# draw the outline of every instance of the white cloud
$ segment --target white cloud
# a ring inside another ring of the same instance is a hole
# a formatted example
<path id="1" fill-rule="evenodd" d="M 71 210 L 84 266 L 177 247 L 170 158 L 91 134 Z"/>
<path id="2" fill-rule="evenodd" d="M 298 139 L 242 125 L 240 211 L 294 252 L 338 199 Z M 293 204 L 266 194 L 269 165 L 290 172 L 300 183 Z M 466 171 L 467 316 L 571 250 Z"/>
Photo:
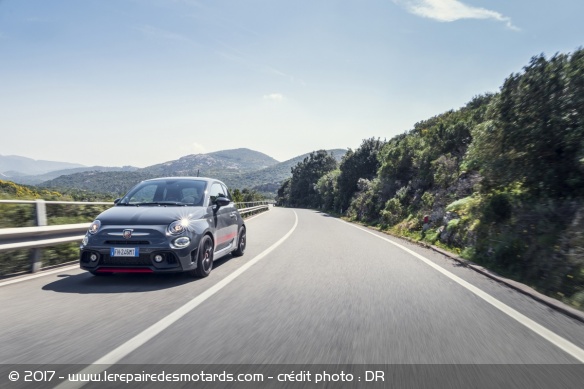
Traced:
<path id="1" fill-rule="evenodd" d="M 450 22 L 462 19 L 491 19 L 505 23 L 508 28 L 515 30 L 520 30 L 511 23 L 511 19 L 497 12 L 483 8 L 470 6 L 463 3 L 457 0 L 394 0 L 395 3 L 400 5 L 413 14 L 443 22 Z"/>
<path id="2" fill-rule="evenodd" d="M 271 93 L 273 94 L 265 95 L 262 97 L 266 100 L 280 102 L 284 100 L 284 96 L 282 94 L 278 93 Z"/>

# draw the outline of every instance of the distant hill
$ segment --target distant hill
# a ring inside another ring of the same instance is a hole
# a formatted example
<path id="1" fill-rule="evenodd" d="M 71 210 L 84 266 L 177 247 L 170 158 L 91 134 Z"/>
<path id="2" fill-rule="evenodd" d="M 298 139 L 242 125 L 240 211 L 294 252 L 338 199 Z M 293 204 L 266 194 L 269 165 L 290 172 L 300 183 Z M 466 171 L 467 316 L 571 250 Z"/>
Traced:
<path id="1" fill-rule="evenodd" d="M 267 155 L 250 149 L 241 148 L 239 149 L 227 150 L 203 154 L 197 154 L 185 156 L 177 160 L 151 166 L 142 169 L 142 171 L 158 176 L 178 175 L 183 176 L 214 176 L 221 172 L 228 173 L 239 173 L 252 171 L 262 169 L 279 163 L 278 161 Z"/>
<path id="2" fill-rule="evenodd" d="M 256 151 L 240 148 L 241 149 L 226 150 L 205 154 L 189 155 L 176 160 L 154 165 L 141 169 L 130 166 L 119 167 L 87 166 L 72 164 L 64 164 L 67 168 L 52 169 L 46 172 L 38 173 L 26 173 L 33 171 L 47 170 L 51 167 L 58 167 L 64 163 L 45 161 L 36 161 L 23 157 L 11 156 L 10 161 L 21 161 L 21 165 L 6 162 L 5 166 L 19 168 L 19 170 L 0 171 L 1 177 L 20 184 L 36 185 L 48 182 L 50 186 L 61 186 L 56 179 L 62 176 L 75 175 L 75 178 L 65 178 L 65 182 L 74 182 L 79 178 L 83 180 L 83 175 L 76 175 L 80 173 L 86 173 L 85 176 L 91 177 L 87 185 L 93 187 L 94 180 L 100 177 L 95 172 L 132 172 L 140 170 L 140 174 L 131 175 L 128 177 L 151 177 L 177 175 L 184 176 L 195 175 L 215 176 L 220 172 L 238 174 L 268 167 L 278 163 L 274 158 Z M 35 168 L 30 168 L 34 165 L 31 161 L 41 163 Z M 70 165 L 80 167 L 69 168 Z M 46 168 L 40 169 L 41 164 Z"/>
<path id="3" fill-rule="evenodd" d="M 295 166 L 309 156 L 310 152 L 291 159 L 257 171 L 247 173 L 234 178 L 231 184 L 226 181 L 227 184 L 233 187 L 241 188 L 246 187 L 258 190 L 260 192 L 267 192 L 276 193 L 282 182 L 291 176 L 291 168 Z M 347 149 L 332 149 L 326 151 L 335 157 L 339 163 L 341 159 L 346 153 Z"/>
<path id="4" fill-rule="evenodd" d="M 166 176 L 200 176 L 214 177 L 222 180 L 231 188 L 247 188 L 254 189 L 267 194 L 276 192 L 281 182 L 290 176 L 292 167 L 310 154 L 304 154 L 284 162 L 280 162 L 262 153 L 247 149 L 233 149 L 204 154 L 189 155 L 175 160 L 131 171 L 112 171 L 102 172 L 98 171 L 82 172 L 62 176 L 43 182 L 39 186 L 51 188 L 73 188 L 116 195 L 122 195 L 133 186 L 144 179 Z M 339 161 L 347 150 L 340 149 L 329 150 Z"/>
<path id="5" fill-rule="evenodd" d="M 142 168 L 134 171 L 116 171 L 104 172 L 96 171 L 82 172 L 69 175 L 64 175 L 54 179 L 38 184 L 38 187 L 48 188 L 58 190 L 68 188 L 100 193 L 108 193 L 114 196 L 118 196 L 125 193 L 132 187 L 143 180 L 156 177 L 157 176 L 142 171 Z"/>
<path id="6" fill-rule="evenodd" d="M 89 172 L 93 172 L 97 171 L 101 172 L 124 171 L 136 171 L 138 168 L 130 166 L 118 167 L 113 167 L 93 166 L 91 167 L 82 167 L 70 169 L 57 170 L 42 174 L 36 175 L 14 175 L 10 177 L 4 177 L 4 179 L 8 179 L 18 184 L 31 185 L 36 185 L 56 178 L 65 175 L 71 175 L 76 173 Z"/>
<path id="7" fill-rule="evenodd" d="M 8 177 L 15 177 L 29 175 L 35 175 L 44 174 L 52 171 L 73 168 L 84 167 L 84 165 L 72 163 L 41 160 L 37 160 L 25 157 L 12 155 L 6 156 L 0 154 L 0 173 Z"/>

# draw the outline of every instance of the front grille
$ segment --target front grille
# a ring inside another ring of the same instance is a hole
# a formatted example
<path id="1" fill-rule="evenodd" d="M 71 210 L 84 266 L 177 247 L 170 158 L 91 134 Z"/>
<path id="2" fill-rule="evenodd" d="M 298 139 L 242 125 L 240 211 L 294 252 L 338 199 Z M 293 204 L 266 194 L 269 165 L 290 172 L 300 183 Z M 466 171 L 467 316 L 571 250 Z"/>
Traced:
<path id="1" fill-rule="evenodd" d="M 150 256 L 131 257 L 112 257 L 109 255 L 104 255 L 99 265 L 131 266 L 151 266 L 152 264 Z"/>
<path id="2" fill-rule="evenodd" d="M 106 240 L 105 243 L 107 245 L 131 245 L 129 246 L 136 245 L 149 245 L 150 243 L 149 241 L 143 240 Z"/>
<path id="3" fill-rule="evenodd" d="M 81 262 L 84 263 L 88 263 L 90 262 L 90 258 L 91 253 L 86 251 L 87 252 L 83 252 L 81 256 Z"/>
<path id="4" fill-rule="evenodd" d="M 166 257 L 166 260 L 169 265 L 176 265 L 178 262 L 175 255 L 174 254 L 170 254 L 170 255 Z"/>

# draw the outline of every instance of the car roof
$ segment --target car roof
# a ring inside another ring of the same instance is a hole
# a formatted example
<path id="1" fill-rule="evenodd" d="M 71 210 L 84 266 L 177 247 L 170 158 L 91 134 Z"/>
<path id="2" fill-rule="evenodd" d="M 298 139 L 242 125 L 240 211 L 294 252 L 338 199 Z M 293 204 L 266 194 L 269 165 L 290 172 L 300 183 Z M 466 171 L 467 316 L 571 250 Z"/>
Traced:
<path id="1" fill-rule="evenodd" d="M 222 181 L 217 179 L 205 177 L 199 177 L 183 176 L 175 177 L 172 176 L 168 177 L 160 177 L 151 179 L 143 180 L 146 181 L 153 181 L 174 180 L 194 180 L 210 182 L 217 182 L 221 183 L 225 185 Z"/>

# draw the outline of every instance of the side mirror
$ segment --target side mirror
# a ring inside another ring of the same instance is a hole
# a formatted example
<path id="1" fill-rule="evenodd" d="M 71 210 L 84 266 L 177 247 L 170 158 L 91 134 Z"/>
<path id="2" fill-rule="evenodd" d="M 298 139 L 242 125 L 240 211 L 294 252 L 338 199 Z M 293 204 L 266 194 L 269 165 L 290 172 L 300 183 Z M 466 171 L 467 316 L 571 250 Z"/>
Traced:
<path id="1" fill-rule="evenodd" d="M 120 202 L 121 198 L 118 198 L 114 200 L 114 205 L 116 205 Z"/>
<path id="2" fill-rule="evenodd" d="M 223 207 L 229 205 L 231 201 L 228 198 L 224 197 L 217 197 L 215 201 L 216 209 L 218 209 L 221 207 Z"/>

